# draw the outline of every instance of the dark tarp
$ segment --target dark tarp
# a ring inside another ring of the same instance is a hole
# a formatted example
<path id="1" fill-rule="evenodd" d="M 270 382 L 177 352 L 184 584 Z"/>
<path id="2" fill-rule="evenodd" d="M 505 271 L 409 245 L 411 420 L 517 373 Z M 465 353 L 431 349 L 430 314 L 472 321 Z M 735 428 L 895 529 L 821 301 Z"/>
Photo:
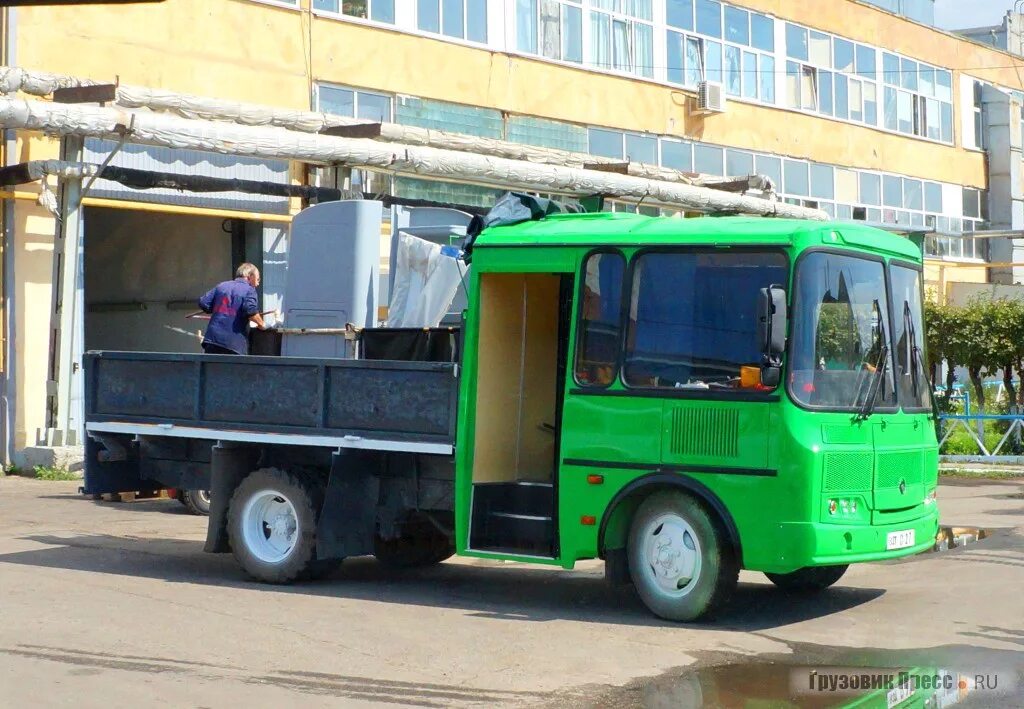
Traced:
<path id="1" fill-rule="evenodd" d="M 374 328 L 362 330 L 361 335 L 362 358 L 369 360 L 384 360 L 446 362 L 458 362 L 460 334 L 459 328 Z"/>
<path id="2" fill-rule="evenodd" d="M 541 219 L 550 214 L 567 213 L 579 213 L 586 211 L 581 207 L 522 193 L 509 192 L 500 197 L 488 213 L 484 217 L 474 216 L 467 228 L 467 236 L 464 251 L 469 253 L 476 238 L 484 229 L 497 226 L 506 226 Z"/>

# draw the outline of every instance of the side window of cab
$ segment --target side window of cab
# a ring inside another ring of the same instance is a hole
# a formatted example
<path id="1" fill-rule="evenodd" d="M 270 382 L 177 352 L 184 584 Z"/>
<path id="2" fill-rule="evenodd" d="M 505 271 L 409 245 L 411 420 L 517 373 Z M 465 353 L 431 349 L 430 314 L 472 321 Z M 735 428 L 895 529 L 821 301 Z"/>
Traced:
<path id="1" fill-rule="evenodd" d="M 623 284 L 627 262 L 621 253 L 612 251 L 598 251 L 590 253 L 584 260 L 580 277 L 580 291 L 578 309 L 577 343 L 575 356 L 574 373 L 577 384 L 586 387 L 607 387 L 615 380 L 621 348 L 623 293 Z"/>

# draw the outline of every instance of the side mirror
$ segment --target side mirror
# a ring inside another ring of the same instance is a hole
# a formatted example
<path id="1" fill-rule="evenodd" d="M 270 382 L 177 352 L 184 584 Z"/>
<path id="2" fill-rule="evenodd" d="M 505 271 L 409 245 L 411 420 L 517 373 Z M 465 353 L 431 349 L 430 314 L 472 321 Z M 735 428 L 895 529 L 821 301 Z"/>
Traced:
<path id="1" fill-rule="evenodd" d="M 786 344 L 787 314 L 786 293 L 782 286 L 774 284 L 760 290 L 758 301 L 758 339 L 763 355 L 762 384 L 771 387 L 778 386 L 782 360 Z"/>

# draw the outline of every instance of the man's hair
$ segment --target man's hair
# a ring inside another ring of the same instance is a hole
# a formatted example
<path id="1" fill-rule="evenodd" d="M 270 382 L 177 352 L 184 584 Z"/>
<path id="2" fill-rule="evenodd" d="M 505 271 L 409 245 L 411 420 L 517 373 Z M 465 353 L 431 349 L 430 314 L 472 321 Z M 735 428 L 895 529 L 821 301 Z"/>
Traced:
<path id="1" fill-rule="evenodd" d="M 258 275 L 259 269 L 252 263 L 245 262 L 238 266 L 236 270 L 236 277 L 248 279 L 253 276 Z"/>

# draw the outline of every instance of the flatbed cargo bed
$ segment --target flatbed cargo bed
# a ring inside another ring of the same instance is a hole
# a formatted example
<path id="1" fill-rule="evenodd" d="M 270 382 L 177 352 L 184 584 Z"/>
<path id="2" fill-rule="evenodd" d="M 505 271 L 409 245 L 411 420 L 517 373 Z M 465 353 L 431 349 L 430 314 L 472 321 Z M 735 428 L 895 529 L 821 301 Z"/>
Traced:
<path id="1" fill-rule="evenodd" d="M 454 363 L 177 354 L 165 353 L 90 352 L 86 356 L 86 429 L 89 434 L 122 434 L 325 447 L 450 454 L 454 446 L 458 385 Z"/>

